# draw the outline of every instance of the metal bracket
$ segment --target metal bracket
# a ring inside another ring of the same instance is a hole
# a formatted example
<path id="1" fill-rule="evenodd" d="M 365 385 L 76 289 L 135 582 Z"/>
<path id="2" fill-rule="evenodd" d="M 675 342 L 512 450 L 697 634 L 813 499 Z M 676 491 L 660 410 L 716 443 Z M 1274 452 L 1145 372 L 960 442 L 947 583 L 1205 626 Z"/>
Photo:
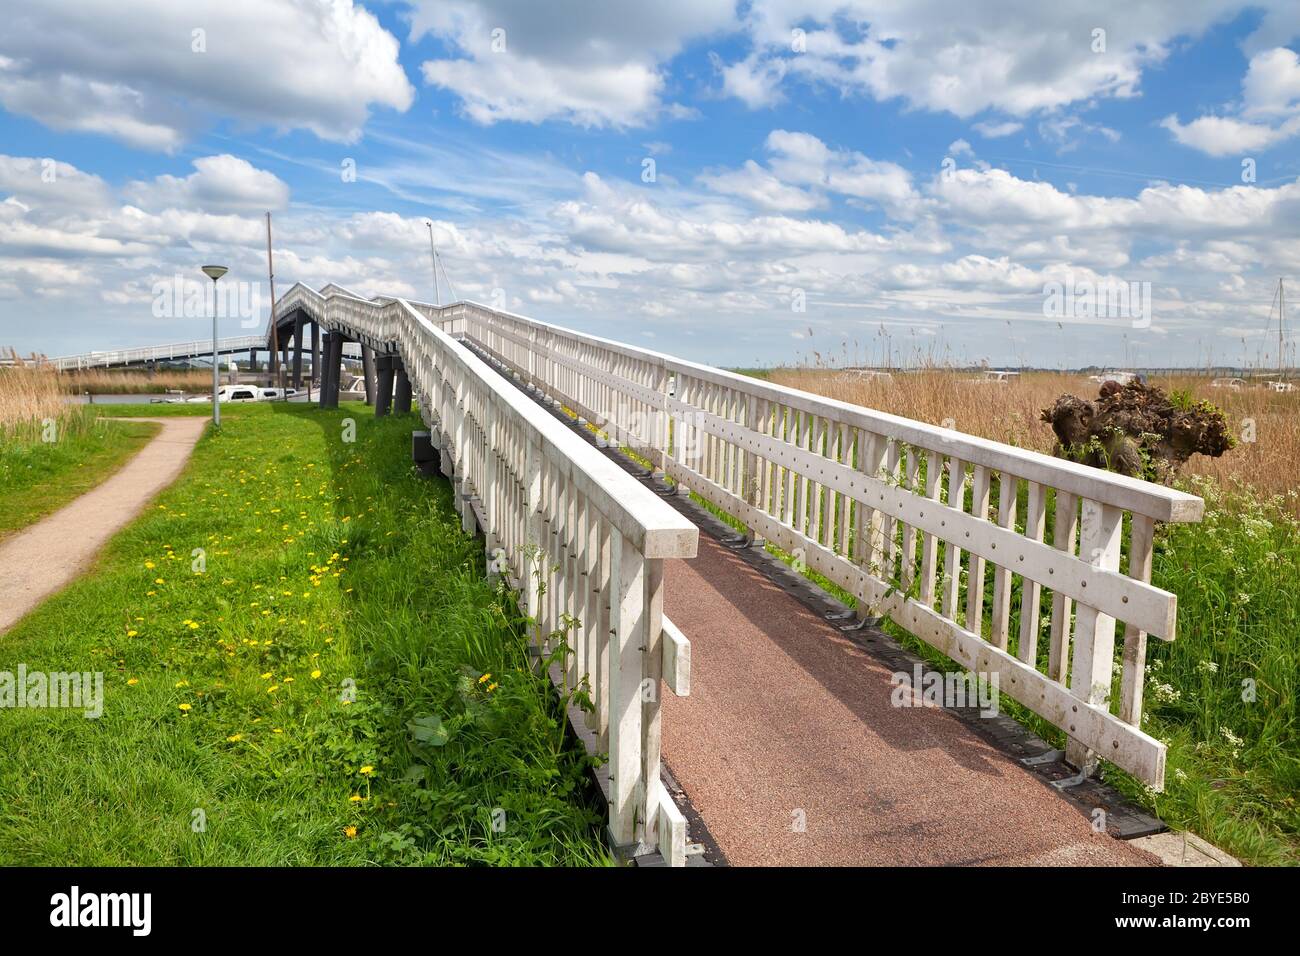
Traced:
<path id="1" fill-rule="evenodd" d="M 1020 759 L 1021 765 L 1032 767 L 1058 762 L 1063 760 L 1065 756 L 1064 750 L 1054 749 L 1037 755 Z"/>
<path id="2" fill-rule="evenodd" d="M 830 612 L 823 615 L 824 619 L 830 621 L 845 621 L 856 617 L 856 610 L 851 608 L 840 612 Z"/>
<path id="3" fill-rule="evenodd" d="M 848 633 L 860 631 L 868 628 L 877 626 L 882 622 L 883 618 L 876 616 L 869 616 L 858 619 L 855 623 L 839 625 L 836 627 L 842 632 Z"/>
<path id="4" fill-rule="evenodd" d="M 1059 790 L 1070 788 L 1084 783 L 1089 778 L 1085 773 L 1079 772 L 1078 774 L 1050 782 L 1053 787 Z"/>

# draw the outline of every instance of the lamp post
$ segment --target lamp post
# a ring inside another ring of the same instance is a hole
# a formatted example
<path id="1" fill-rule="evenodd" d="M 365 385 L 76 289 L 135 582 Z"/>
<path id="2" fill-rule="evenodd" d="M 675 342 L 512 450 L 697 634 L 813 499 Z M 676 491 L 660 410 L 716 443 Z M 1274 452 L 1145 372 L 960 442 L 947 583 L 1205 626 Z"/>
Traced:
<path id="1" fill-rule="evenodd" d="M 208 265 L 202 267 L 203 273 L 212 279 L 214 287 L 213 318 L 213 344 L 212 357 L 213 379 L 213 421 L 216 428 L 220 427 L 220 414 L 218 397 L 219 385 L 218 328 L 217 287 L 217 281 L 229 271 L 226 266 Z"/>

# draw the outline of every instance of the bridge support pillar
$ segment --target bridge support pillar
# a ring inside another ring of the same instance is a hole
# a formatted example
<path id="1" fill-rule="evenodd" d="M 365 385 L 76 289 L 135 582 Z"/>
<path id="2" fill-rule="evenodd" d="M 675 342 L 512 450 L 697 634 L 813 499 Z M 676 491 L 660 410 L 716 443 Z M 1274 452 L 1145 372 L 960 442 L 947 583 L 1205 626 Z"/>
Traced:
<path id="1" fill-rule="evenodd" d="M 249 350 L 249 364 L 251 373 L 255 373 L 258 371 L 257 360 L 257 351 L 255 348 Z"/>
<path id="2" fill-rule="evenodd" d="M 320 327 L 318 322 L 311 322 L 312 330 L 311 376 L 313 380 L 319 384 L 321 381 L 321 358 Z"/>
<path id="3" fill-rule="evenodd" d="M 393 405 L 393 411 L 397 414 L 406 414 L 411 411 L 412 397 L 412 390 L 410 381 L 401 358 L 394 355 L 395 369 L 395 383 Z"/>
<path id="4" fill-rule="evenodd" d="M 327 332 L 325 336 L 324 351 L 324 360 L 321 390 L 321 408 L 336 409 L 339 402 L 340 368 L 342 354 L 343 336 L 337 332 Z"/>
<path id="5" fill-rule="evenodd" d="M 388 415 L 392 407 L 395 357 L 389 353 L 375 357 L 377 383 L 374 407 L 376 418 Z"/>
<path id="6" fill-rule="evenodd" d="M 292 367 L 292 387 L 296 389 L 302 388 L 303 325 L 302 314 L 300 310 L 295 316 L 294 327 L 294 347 Z"/>
<path id="7" fill-rule="evenodd" d="M 376 405 L 376 370 L 374 351 L 368 346 L 362 343 L 361 350 L 365 398 L 366 404 L 372 406 Z"/>

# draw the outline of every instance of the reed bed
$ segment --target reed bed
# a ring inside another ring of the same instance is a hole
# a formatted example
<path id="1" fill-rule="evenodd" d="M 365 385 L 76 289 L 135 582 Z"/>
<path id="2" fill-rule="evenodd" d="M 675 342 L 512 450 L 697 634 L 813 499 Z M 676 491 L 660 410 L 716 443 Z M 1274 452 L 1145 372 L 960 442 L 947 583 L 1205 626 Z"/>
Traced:
<path id="1" fill-rule="evenodd" d="M 976 382 L 974 372 L 940 368 L 893 372 L 890 379 L 862 379 L 845 372 L 818 368 L 777 368 L 768 375 L 771 381 L 912 419 L 946 425 L 961 431 L 1050 454 L 1056 441 L 1049 425 L 1040 420 L 1040 412 L 1064 393 L 1095 400 L 1099 386 L 1084 375 L 1055 372 L 1026 372 L 1007 384 Z M 1168 391 L 1185 390 L 1198 400 L 1206 399 L 1224 410 L 1239 443 L 1219 459 L 1198 455 L 1189 459 L 1184 474 L 1209 477 L 1225 487 L 1249 490 L 1268 497 L 1285 496 L 1295 511 L 1298 503 L 1294 462 L 1300 461 L 1300 392 L 1279 393 L 1255 386 L 1237 390 L 1212 387 L 1208 377 L 1192 375 L 1152 376 L 1150 382 Z"/>

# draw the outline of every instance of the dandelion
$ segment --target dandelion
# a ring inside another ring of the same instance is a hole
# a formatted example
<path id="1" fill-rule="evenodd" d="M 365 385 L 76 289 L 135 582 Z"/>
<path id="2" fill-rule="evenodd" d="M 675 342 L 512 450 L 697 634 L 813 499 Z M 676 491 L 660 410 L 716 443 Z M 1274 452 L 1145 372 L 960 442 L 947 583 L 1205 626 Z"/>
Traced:
<path id="1" fill-rule="evenodd" d="M 273 685 L 267 689 L 266 693 L 270 694 L 274 693 L 279 690 L 279 685 Z"/>
<path id="2" fill-rule="evenodd" d="M 192 705 L 188 703 L 183 703 L 178 705 L 178 709 L 184 712 L 188 713 L 192 709 Z"/>
<path id="3" fill-rule="evenodd" d="M 131 678 L 126 681 L 128 686 L 134 686 L 138 684 L 138 678 Z"/>
<path id="4" fill-rule="evenodd" d="M 491 678 L 491 673 L 486 673 L 480 677 L 478 681 L 479 684 L 482 684 L 487 681 Z"/>
<path id="5" fill-rule="evenodd" d="M 322 674 L 321 670 L 317 669 L 312 671 L 310 676 L 314 680 L 320 678 Z"/>
<path id="6" fill-rule="evenodd" d="M 487 692 L 491 692 L 497 689 L 499 685 L 495 681 L 487 687 Z"/>
<path id="7" fill-rule="evenodd" d="M 361 802 L 364 799 L 358 794 L 354 794 L 349 798 L 350 802 L 357 803 Z"/>
<path id="8" fill-rule="evenodd" d="M 357 833 L 357 827 L 350 825 L 344 828 L 344 833 L 346 837 L 350 839 L 356 837 Z"/>
<path id="9" fill-rule="evenodd" d="M 374 769 L 372 765 L 367 765 L 360 768 L 359 773 L 362 775 L 370 775 Z"/>
<path id="10" fill-rule="evenodd" d="M 137 636 L 138 632 L 135 630 L 127 630 L 127 636 L 128 638 L 132 637 Z"/>
<path id="11" fill-rule="evenodd" d="M 175 687 L 179 689 L 180 688 L 188 687 L 190 686 L 187 680 L 182 679 L 175 684 Z"/>
<path id="12" fill-rule="evenodd" d="M 143 566 L 147 569 L 155 569 L 155 564 L 151 561 L 145 561 Z"/>
<path id="13" fill-rule="evenodd" d="M 226 737 L 227 741 L 232 743 L 242 741 L 242 734 L 237 733 Z"/>
<path id="14" fill-rule="evenodd" d="M 165 583 L 165 580 L 160 577 L 155 579 L 154 584 L 161 585 Z"/>

